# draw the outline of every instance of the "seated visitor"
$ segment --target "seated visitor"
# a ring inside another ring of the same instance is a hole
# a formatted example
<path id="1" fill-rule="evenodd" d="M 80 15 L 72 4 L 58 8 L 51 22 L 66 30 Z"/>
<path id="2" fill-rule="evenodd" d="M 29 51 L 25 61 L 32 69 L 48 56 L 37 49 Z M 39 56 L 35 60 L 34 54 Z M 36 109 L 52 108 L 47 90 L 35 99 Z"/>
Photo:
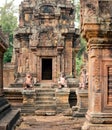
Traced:
<path id="1" fill-rule="evenodd" d="M 64 73 L 61 73 L 61 75 L 58 81 L 58 86 L 59 84 L 58 88 L 59 88 L 67 87 L 67 81 L 65 77 Z"/>
<path id="2" fill-rule="evenodd" d="M 33 79 L 31 75 L 32 74 L 27 73 L 29 74 L 26 74 L 25 80 L 23 84 L 24 89 L 27 89 L 30 88 L 28 89 L 33 88 Z"/>

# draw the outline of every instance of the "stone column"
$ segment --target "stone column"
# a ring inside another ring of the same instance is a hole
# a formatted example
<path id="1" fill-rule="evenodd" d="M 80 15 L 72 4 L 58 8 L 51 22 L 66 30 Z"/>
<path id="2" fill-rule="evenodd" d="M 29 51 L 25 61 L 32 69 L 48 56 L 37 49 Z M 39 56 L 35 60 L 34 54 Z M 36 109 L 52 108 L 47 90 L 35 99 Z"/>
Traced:
<path id="1" fill-rule="evenodd" d="M 58 77 L 61 71 L 61 58 L 60 53 L 58 53 L 57 60 L 57 69 Z"/>
<path id="2" fill-rule="evenodd" d="M 2 96 L 3 92 L 3 54 L 4 53 L 0 52 L 0 96 Z"/>
<path id="3" fill-rule="evenodd" d="M 64 54 L 64 52 L 62 52 L 61 61 L 62 59 L 61 63 L 61 67 L 62 65 L 61 70 L 63 72 L 65 72 L 64 59 L 65 59 Z"/>
<path id="4" fill-rule="evenodd" d="M 111 20 L 112 14 L 109 12 L 112 12 L 112 1 L 99 1 L 95 0 L 91 1 L 89 0 L 85 1 L 81 0 L 81 4 L 83 9 L 82 22 L 82 33 L 84 37 L 87 41 L 88 54 L 89 66 L 89 74 L 88 95 L 88 99 L 89 97 L 88 106 L 88 110 L 86 116 L 87 121 L 83 124 L 82 130 L 111 130 L 112 128 L 112 88 L 111 90 L 112 82 L 112 37 L 112 27 L 110 30 Z M 108 19 L 107 21 L 107 17 L 108 15 Z M 91 15 L 91 20 L 90 18 Z"/>

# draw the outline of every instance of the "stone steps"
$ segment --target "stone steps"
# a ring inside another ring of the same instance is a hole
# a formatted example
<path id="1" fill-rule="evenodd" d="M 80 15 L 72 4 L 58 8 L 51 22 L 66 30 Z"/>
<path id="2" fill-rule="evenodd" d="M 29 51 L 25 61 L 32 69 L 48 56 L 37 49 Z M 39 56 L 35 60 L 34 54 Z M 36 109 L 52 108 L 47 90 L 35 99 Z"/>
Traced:
<path id="1" fill-rule="evenodd" d="M 13 130 L 13 129 L 15 126 L 18 119 L 20 115 L 20 111 L 18 110 L 9 110 L 11 111 L 7 113 L 0 121 L 0 130 Z"/>
<path id="2" fill-rule="evenodd" d="M 14 126 L 15 126 L 17 121 L 19 118 L 20 114 L 20 110 L 12 110 L 11 106 L 6 99 L 7 98 L 1 97 L 0 98 L 0 130 L 12 130 Z"/>
<path id="3" fill-rule="evenodd" d="M 45 100 L 51 101 L 49 100 L 55 100 L 55 96 L 51 97 L 53 96 L 43 96 L 45 95 L 41 96 L 42 95 L 38 96 L 38 94 L 36 100 L 38 101 L 42 100 L 46 101 Z"/>
<path id="4" fill-rule="evenodd" d="M 55 115 L 56 113 L 56 104 L 55 93 L 55 89 L 54 89 L 50 87 L 49 88 L 49 84 L 48 86 L 44 86 L 38 89 L 36 89 L 36 113 L 35 111 L 36 115 Z"/>
<path id="5" fill-rule="evenodd" d="M 55 102 L 56 101 L 45 100 L 47 101 L 40 100 L 35 102 L 37 103 L 35 104 L 42 104 L 51 105 L 56 105 L 54 104 Z"/>
<path id="6" fill-rule="evenodd" d="M 0 102 L 0 119 L 1 119 L 11 110 L 11 106 L 6 99 L 1 97 Z"/>

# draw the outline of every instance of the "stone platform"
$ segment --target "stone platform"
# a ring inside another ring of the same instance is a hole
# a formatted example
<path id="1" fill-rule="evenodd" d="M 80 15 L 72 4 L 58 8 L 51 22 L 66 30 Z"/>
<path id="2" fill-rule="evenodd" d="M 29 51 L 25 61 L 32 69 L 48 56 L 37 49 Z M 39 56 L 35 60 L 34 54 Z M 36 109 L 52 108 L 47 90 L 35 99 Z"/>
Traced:
<path id="1" fill-rule="evenodd" d="M 53 115 L 51 116 L 58 114 L 58 113 L 62 113 L 66 111 L 64 114 L 71 115 L 71 111 L 69 99 L 70 93 L 70 88 L 66 88 L 58 89 L 57 88 L 52 86 L 52 85 L 47 84 L 41 85 L 37 87 L 36 86 L 34 90 L 25 90 L 18 88 L 8 88 L 4 90 L 5 95 L 6 97 L 10 102 L 13 107 L 20 108 L 22 110 L 21 112 L 27 115 L 28 113 L 30 114 L 34 114 L 34 113 L 39 116 L 42 115 Z M 68 111 L 68 113 L 66 112 Z"/>
<path id="2" fill-rule="evenodd" d="M 86 118 L 75 118 L 68 116 L 64 116 L 61 114 L 59 114 L 55 116 L 25 116 L 21 117 L 23 118 L 23 121 L 20 126 L 16 127 L 16 130 L 81 130 L 81 127 L 85 119 Z"/>

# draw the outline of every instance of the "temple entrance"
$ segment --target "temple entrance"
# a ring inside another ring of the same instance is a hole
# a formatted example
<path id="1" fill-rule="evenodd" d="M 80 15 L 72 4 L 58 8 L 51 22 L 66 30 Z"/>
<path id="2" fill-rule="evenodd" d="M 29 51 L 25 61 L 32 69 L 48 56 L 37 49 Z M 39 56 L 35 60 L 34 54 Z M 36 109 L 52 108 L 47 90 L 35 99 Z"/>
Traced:
<path id="1" fill-rule="evenodd" d="M 52 80 L 52 59 L 42 59 L 42 80 Z"/>

